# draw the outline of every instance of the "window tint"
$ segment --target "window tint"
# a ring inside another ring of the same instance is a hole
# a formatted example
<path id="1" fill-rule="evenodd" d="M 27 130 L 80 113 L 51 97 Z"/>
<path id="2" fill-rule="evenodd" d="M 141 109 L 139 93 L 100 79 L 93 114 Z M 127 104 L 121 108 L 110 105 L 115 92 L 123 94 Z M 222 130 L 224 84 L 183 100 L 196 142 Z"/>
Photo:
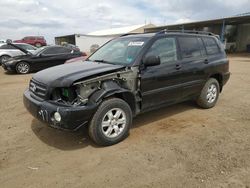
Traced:
<path id="1" fill-rule="evenodd" d="M 16 48 L 10 45 L 5 44 L 5 45 L 0 46 L 0 49 L 16 49 Z"/>
<path id="2" fill-rule="evenodd" d="M 182 58 L 195 58 L 200 57 L 202 56 L 199 42 L 197 38 L 195 37 L 179 37 L 179 43 L 182 56 Z"/>
<path id="3" fill-rule="evenodd" d="M 52 54 L 52 55 L 55 54 L 61 54 L 70 53 L 71 51 L 71 49 L 60 47 L 51 47 L 47 49 L 42 53 L 47 55 Z"/>
<path id="4" fill-rule="evenodd" d="M 166 63 L 170 63 L 176 61 L 177 59 L 177 52 L 175 38 L 163 38 L 156 40 L 150 48 L 146 55 L 147 56 L 152 56 L 150 55 L 159 56 L 162 64 Z"/>
<path id="5" fill-rule="evenodd" d="M 220 52 L 220 50 L 214 38 L 209 37 L 208 39 L 208 37 L 204 37 L 203 39 L 205 44 L 208 55 L 211 55 L 216 54 Z"/>

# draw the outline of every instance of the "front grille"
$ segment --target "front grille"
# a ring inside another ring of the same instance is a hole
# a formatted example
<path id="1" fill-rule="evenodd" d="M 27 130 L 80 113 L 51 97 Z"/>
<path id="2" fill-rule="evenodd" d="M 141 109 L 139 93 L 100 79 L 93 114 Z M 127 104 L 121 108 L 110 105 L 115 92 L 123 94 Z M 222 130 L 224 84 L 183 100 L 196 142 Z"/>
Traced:
<path id="1" fill-rule="evenodd" d="M 32 79 L 30 82 L 29 89 L 34 95 L 40 98 L 45 99 L 47 93 L 47 89 L 46 85 L 45 85 L 41 83 L 36 81 L 37 80 Z"/>

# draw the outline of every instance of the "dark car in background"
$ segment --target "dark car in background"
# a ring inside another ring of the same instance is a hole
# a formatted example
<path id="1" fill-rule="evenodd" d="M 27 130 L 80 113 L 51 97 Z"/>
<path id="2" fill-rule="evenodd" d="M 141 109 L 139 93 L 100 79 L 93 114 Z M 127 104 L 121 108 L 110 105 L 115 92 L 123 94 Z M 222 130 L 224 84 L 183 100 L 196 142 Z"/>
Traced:
<path id="1" fill-rule="evenodd" d="M 110 41 L 100 48 L 83 63 L 81 62 L 71 63 L 47 69 L 34 74 L 30 82 L 29 89 L 25 91 L 23 100 L 26 107 L 33 116 L 55 128 L 70 130 L 76 130 L 85 125 L 88 126 L 89 135 L 98 145 L 111 145 L 119 142 L 128 136 L 133 117 L 141 113 L 161 107 L 189 100 L 194 100 L 202 108 L 208 109 L 214 107 L 224 86 L 230 78 L 229 63 L 225 51 L 221 43 L 216 36 L 210 33 L 193 31 L 164 31 L 157 33 L 132 35 L 119 37 Z"/>
<path id="2" fill-rule="evenodd" d="M 82 56 L 81 52 L 77 50 L 72 50 L 72 49 L 60 46 L 50 46 L 42 47 L 38 49 L 32 53 L 13 44 L 10 45 L 14 46 L 24 52 L 26 55 L 17 56 L 9 59 L 6 61 L 2 63 L 2 67 L 7 71 L 14 72 L 16 72 L 20 74 L 25 74 L 30 72 L 42 70 L 50 67 L 58 65 L 63 64 L 68 60 L 73 58 Z"/>
<path id="3" fill-rule="evenodd" d="M 16 40 L 13 42 L 18 43 L 26 43 L 37 47 L 46 46 L 47 44 L 47 43 L 44 37 L 42 36 L 27 36 L 20 40 Z"/>

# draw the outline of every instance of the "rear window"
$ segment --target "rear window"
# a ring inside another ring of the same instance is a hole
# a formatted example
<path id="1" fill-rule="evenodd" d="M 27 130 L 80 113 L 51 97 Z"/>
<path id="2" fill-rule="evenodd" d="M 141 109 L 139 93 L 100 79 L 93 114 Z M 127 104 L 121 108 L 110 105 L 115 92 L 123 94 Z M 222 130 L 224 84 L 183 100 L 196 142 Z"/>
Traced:
<path id="1" fill-rule="evenodd" d="M 218 54 L 220 51 L 219 47 L 218 47 L 217 43 L 214 38 L 208 37 L 204 37 L 203 39 L 207 52 L 208 55 Z"/>
<path id="2" fill-rule="evenodd" d="M 197 58 L 202 57 L 201 46 L 200 42 L 199 42 L 197 37 L 179 37 L 178 39 L 180 47 L 182 58 Z"/>

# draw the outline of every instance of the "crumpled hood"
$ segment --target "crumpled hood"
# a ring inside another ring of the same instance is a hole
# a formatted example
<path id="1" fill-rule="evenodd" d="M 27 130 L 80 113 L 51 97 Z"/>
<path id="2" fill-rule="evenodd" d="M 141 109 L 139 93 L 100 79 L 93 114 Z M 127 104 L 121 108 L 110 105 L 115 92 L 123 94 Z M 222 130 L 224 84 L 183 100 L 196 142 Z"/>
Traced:
<path id="1" fill-rule="evenodd" d="M 83 62 L 82 61 L 78 62 L 69 64 L 65 64 L 46 69 L 39 72 L 33 75 L 33 79 L 50 87 L 67 87 L 71 86 L 74 82 L 79 80 L 83 80 L 89 77 L 109 72 L 113 72 L 120 69 L 124 68 L 124 66 L 122 65 L 114 65 L 110 64 L 93 62 L 87 61 Z"/>

